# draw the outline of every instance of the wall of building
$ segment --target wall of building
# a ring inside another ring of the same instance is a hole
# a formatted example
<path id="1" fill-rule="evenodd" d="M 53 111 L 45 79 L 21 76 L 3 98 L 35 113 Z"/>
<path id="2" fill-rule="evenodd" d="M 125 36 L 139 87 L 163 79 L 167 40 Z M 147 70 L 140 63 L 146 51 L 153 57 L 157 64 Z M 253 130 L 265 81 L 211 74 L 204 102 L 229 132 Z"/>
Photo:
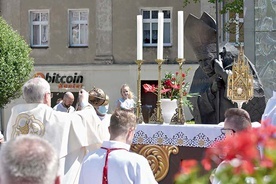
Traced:
<path id="1" fill-rule="evenodd" d="M 77 0 L 61 0 L 57 1 L 53 0 L 38 0 L 34 1 L 30 0 L 0 0 L 1 14 L 6 21 L 25 38 L 26 42 L 30 44 L 29 10 L 49 9 L 49 48 L 33 48 L 31 55 L 34 59 L 35 63 L 35 69 L 34 73 L 40 72 L 45 75 L 49 72 L 49 75 L 82 75 L 84 78 L 83 87 L 89 91 L 94 86 L 104 89 L 110 97 L 110 112 L 114 109 L 116 99 L 120 97 L 119 89 L 121 85 L 125 83 L 129 84 L 133 90 L 137 95 L 137 65 L 135 64 L 136 56 L 136 16 L 141 13 L 142 7 L 168 7 L 172 8 L 172 46 L 164 48 L 164 57 L 167 63 L 174 63 L 177 56 L 177 11 L 184 10 L 184 21 L 190 12 L 197 16 L 201 15 L 200 3 L 196 4 L 192 3 L 183 9 L 183 1 L 175 0 L 170 1 L 164 0 L 155 0 L 151 1 L 143 0 L 136 1 L 122 0 Z M 87 48 L 69 48 L 68 39 L 69 38 L 68 13 L 68 9 L 80 9 L 83 8 L 89 9 L 89 43 Z M 144 57 L 145 63 L 142 68 L 141 80 L 157 80 L 157 64 L 155 63 L 157 47 L 148 47 L 144 49 Z M 3 112 L 4 125 L 7 123 L 11 108 L 15 105 L 24 102 L 21 98 L 7 105 Z M 195 63 L 196 59 L 190 46 L 185 41 L 185 55 L 186 63 Z M 51 87 L 53 92 L 61 93 L 67 91 L 77 92 L 79 88 L 67 88 L 56 83 L 51 83 Z M 171 71 L 175 72 L 178 68 L 178 64 L 163 65 L 162 72 Z M 190 64 L 183 67 L 192 67 L 191 73 L 188 78 L 190 81 L 197 64 Z M 193 118 L 186 109 L 187 119 Z"/>
<path id="2" fill-rule="evenodd" d="M 168 47 L 164 47 L 164 58 L 169 60 L 166 62 L 172 63 L 177 56 L 177 11 L 184 11 L 184 21 L 190 12 L 198 16 L 200 15 L 200 4 L 196 4 L 192 3 L 187 7 L 183 8 L 183 2 L 176 0 L 169 1 L 165 0 L 153 0 L 155 1 L 140 0 L 133 3 L 133 1 L 120 1 L 113 1 L 113 50 L 114 58 L 116 63 L 130 63 L 135 61 L 136 57 L 136 33 L 137 35 L 136 26 L 136 16 L 141 14 L 141 9 L 149 7 L 172 7 L 172 46 Z M 145 63 L 155 63 L 156 55 L 156 47 L 144 47 L 144 55 Z M 187 61 L 195 61 L 195 57 L 193 52 L 191 48 L 187 42 L 184 42 L 185 48 L 185 57 Z"/>
<path id="3" fill-rule="evenodd" d="M 48 81 L 50 82 L 51 92 L 56 92 L 62 93 L 68 91 L 74 92 L 78 92 L 82 88 L 88 91 L 95 87 L 103 89 L 110 99 L 109 111 L 112 112 L 115 108 L 116 100 L 121 97 L 120 94 L 120 88 L 124 83 L 128 84 L 137 97 L 137 78 L 138 76 L 137 65 L 85 65 L 79 66 L 67 65 L 66 67 L 62 66 L 36 66 L 35 69 L 34 74 L 42 73 L 46 77 L 47 73 L 49 73 Z M 158 80 L 158 64 L 146 64 L 141 66 L 141 81 Z M 70 83 L 66 86 L 60 87 L 60 83 L 51 82 L 49 78 L 53 78 L 54 74 L 56 77 L 58 73 L 61 76 L 83 76 L 83 83 L 81 84 L 76 82 L 74 83 Z M 4 108 L 3 113 L 3 118 L 4 126 L 5 128 L 11 112 L 11 108 L 17 104 L 24 103 L 24 99 L 20 98 L 13 101 Z M 186 79 L 187 82 L 191 82 L 195 71 L 198 66 L 197 64 L 183 64 L 183 72 L 189 68 L 191 69 Z M 170 64 L 168 65 L 162 65 L 161 75 L 164 76 L 165 72 L 171 72 L 175 73 L 179 69 L 178 65 Z M 185 108 L 186 119 L 189 120 L 193 118 L 188 108 Z M 72 85 L 71 87 L 68 85 Z"/>
<path id="4" fill-rule="evenodd" d="M 192 3 L 183 9 L 183 1 L 173 0 L 174 1 L 160 0 L 150 1 L 142 0 L 133 2 L 125 0 L 118 1 L 104 0 L 96 0 L 92 1 L 84 0 L 75 1 L 71 0 L 67 1 L 63 0 L 57 1 L 50 0 L 46 1 L 39 0 L 35 1 L 27 0 L 22 1 L 14 0 L 2 0 L 3 16 L 14 29 L 18 30 L 28 43 L 30 42 L 29 10 L 45 9 L 49 9 L 50 14 L 49 21 L 49 48 L 33 48 L 31 56 L 35 58 L 35 62 L 39 65 L 58 64 L 110 64 L 113 62 L 117 64 L 131 64 L 136 58 L 136 16 L 141 13 L 141 8 L 146 7 L 168 7 L 172 8 L 172 46 L 164 48 L 164 57 L 170 63 L 174 61 L 177 56 L 177 11 L 184 10 L 184 21 L 190 12 L 200 17 L 200 3 Z M 84 8 L 89 9 L 89 46 L 85 48 L 69 48 L 68 41 L 69 36 L 68 25 L 68 9 L 79 9 Z M 156 47 L 145 47 L 144 52 L 145 63 L 153 63 L 156 58 Z M 195 58 L 191 48 L 186 42 L 185 47 L 185 57 L 188 62 L 194 62 Z"/>

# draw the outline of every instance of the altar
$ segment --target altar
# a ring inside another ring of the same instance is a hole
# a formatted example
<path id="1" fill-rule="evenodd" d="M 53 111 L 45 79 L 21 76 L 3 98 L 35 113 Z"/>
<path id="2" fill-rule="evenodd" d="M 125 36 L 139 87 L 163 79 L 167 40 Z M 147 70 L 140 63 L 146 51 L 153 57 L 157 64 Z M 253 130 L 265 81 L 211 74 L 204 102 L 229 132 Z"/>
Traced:
<path id="1" fill-rule="evenodd" d="M 173 183 L 174 176 L 178 172 L 181 160 L 195 159 L 199 161 L 203 158 L 205 149 L 210 147 L 216 142 L 224 139 L 224 135 L 220 133 L 221 126 L 215 125 L 191 124 L 180 125 L 156 124 L 138 124 L 131 148 L 131 150 L 146 157 L 148 159 L 149 163 L 157 181 L 161 184 L 169 184 Z"/>

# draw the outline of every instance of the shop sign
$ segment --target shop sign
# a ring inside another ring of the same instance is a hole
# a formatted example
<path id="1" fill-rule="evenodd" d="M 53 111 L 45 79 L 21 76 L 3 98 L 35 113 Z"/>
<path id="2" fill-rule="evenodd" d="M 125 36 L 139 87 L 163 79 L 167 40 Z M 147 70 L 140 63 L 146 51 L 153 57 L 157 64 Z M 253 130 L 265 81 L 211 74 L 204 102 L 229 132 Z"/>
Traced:
<path id="1" fill-rule="evenodd" d="M 70 88 L 71 89 L 81 89 L 83 86 L 83 79 L 84 77 L 76 72 L 68 72 L 64 73 L 52 72 L 48 72 L 45 74 L 41 72 L 38 72 L 34 74 L 34 77 L 41 77 L 43 78 L 51 84 L 57 84 L 57 87 L 60 89 L 66 88 L 66 89 Z"/>

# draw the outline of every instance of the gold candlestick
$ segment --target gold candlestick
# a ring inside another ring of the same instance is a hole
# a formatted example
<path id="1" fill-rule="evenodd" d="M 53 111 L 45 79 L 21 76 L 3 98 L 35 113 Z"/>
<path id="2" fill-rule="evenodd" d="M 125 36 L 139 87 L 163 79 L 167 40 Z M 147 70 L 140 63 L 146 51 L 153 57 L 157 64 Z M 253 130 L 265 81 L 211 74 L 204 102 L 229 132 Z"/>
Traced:
<path id="1" fill-rule="evenodd" d="M 177 102 L 178 102 L 178 106 L 176 110 L 175 109 L 176 113 L 173 116 L 170 124 L 185 124 L 185 116 L 183 106 L 183 93 L 182 84 L 184 79 L 182 75 L 182 67 L 185 60 L 184 58 L 177 58 L 176 60 L 179 64 L 179 73 L 178 75 L 180 76 L 179 85 L 180 86 L 179 90 L 179 94 L 180 96 Z"/>
<path id="2" fill-rule="evenodd" d="M 150 122 L 152 122 L 158 124 L 163 124 L 164 120 L 162 115 L 161 102 L 161 67 L 164 60 L 162 59 L 158 59 L 154 60 L 158 63 L 158 97 L 156 107 L 154 110 L 154 111 L 151 117 L 150 118 Z"/>
<path id="3" fill-rule="evenodd" d="M 136 115 L 138 119 L 138 123 L 140 124 L 143 123 L 143 118 L 141 106 L 141 77 L 140 79 L 141 71 L 141 66 L 144 60 L 136 60 L 136 64 L 138 65 L 138 72 L 137 87 L 137 92 L 138 96 L 137 103 L 136 111 Z"/>
<path id="4" fill-rule="evenodd" d="M 244 52 L 242 48 L 241 47 L 238 57 L 238 62 L 234 61 L 234 63 L 232 67 L 232 74 L 228 76 L 227 91 L 227 97 L 234 103 L 235 101 L 238 105 L 238 108 L 242 108 L 242 104 L 245 102 L 246 103 L 251 99 L 252 99 L 254 94 L 253 83 L 253 77 L 250 71 L 250 68 L 247 60 L 249 60 L 244 56 Z"/>

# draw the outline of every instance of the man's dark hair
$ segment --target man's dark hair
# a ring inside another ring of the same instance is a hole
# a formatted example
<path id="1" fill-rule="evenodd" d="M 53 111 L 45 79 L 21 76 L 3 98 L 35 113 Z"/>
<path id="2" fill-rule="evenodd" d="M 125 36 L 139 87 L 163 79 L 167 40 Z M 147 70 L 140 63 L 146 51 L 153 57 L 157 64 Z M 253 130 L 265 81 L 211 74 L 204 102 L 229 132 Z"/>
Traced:
<path id="1" fill-rule="evenodd" d="M 235 127 L 235 131 L 241 131 L 247 129 L 251 127 L 251 121 L 249 113 L 246 110 L 237 108 L 230 108 L 226 110 L 225 115 L 225 121 L 229 122 L 230 123 Z"/>

